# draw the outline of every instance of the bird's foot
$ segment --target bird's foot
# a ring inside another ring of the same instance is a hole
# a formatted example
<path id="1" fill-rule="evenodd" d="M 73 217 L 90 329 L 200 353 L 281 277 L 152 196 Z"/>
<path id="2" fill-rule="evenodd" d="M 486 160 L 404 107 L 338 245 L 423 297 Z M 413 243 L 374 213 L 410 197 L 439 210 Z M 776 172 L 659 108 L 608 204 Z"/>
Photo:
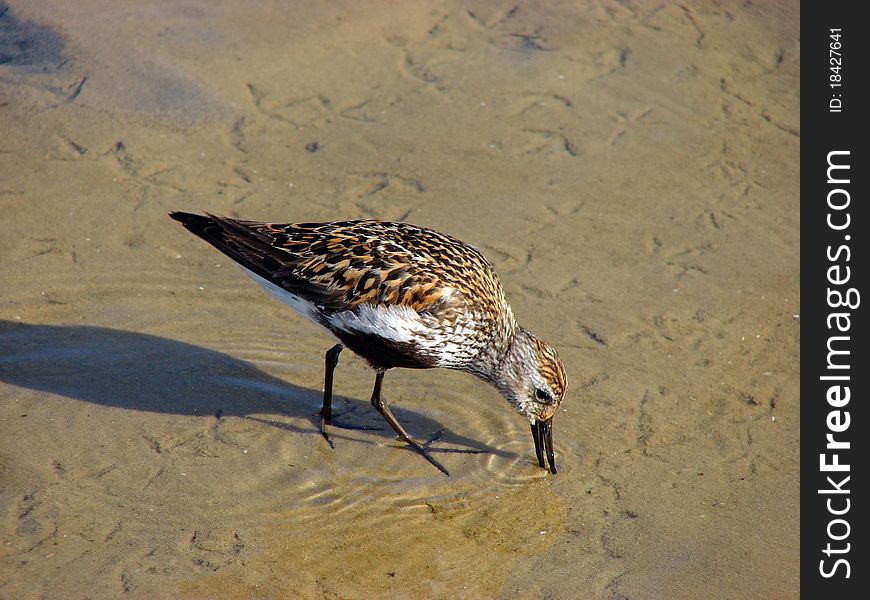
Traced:
<path id="1" fill-rule="evenodd" d="M 329 430 L 333 427 L 339 429 L 358 431 L 383 431 L 385 428 L 363 425 L 359 425 L 344 421 L 342 418 L 332 414 L 325 416 L 322 410 L 318 413 L 320 416 L 320 432 L 331 448 L 335 448 L 334 443 L 330 437 Z M 346 414 L 354 411 L 350 410 L 343 414 Z"/>
<path id="2" fill-rule="evenodd" d="M 450 475 L 449 471 L 429 453 L 428 446 L 436 439 L 431 439 L 424 445 L 421 444 L 412 439 L 409 438 L 404 440 L 408 445 L 420 454 L 431 464 L 444 474 L 448 476 Z M 440 437 L 440 433 L 439 431 L 438 437 Z"/>

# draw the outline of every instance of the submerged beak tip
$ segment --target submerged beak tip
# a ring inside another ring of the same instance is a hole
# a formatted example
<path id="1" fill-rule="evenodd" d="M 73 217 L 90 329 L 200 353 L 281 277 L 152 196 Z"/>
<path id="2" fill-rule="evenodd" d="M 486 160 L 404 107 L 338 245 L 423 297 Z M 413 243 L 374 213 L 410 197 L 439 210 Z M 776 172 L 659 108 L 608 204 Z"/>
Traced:
<path id="1" fill-rule="evenodd" d="M 535 449 L 538 462 L 540 468 L 548 469 L 552 474 L 556 474 L 557 470 L 555 464 L 555 455 L 552 442 L 552 421 L 548 419 L 545 421 L 536 421 L 531 424 L 531 428 L 535 445 Z M 546 465 L 544 457 L 546 453 Z"/>

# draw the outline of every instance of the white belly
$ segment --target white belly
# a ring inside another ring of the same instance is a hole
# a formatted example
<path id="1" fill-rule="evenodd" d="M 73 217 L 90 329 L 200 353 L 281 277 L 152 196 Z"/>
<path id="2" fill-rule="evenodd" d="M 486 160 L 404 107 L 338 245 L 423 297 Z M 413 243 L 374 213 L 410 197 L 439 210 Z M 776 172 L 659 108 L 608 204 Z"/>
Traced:
<path id="1" fill-rule="evenodd" d="M 276 285 L 246 268 L 242 267 L 243 271 L 261 286 L 267 294 L 287 305 L 306 318 L 324 327 L 335 336 L 335 332 L 324 326 L 324 320 L 335 330 L 358 334 L 375 335 L 394 341 L 403 342 L 413 342 L 425 328 L 418 314 L 411 309 L 403 306 L 391 306 L 387 307 L 363 305 L 358 306 L 352 311 L 338 311 L 324 316 L 316 305 Z"/>

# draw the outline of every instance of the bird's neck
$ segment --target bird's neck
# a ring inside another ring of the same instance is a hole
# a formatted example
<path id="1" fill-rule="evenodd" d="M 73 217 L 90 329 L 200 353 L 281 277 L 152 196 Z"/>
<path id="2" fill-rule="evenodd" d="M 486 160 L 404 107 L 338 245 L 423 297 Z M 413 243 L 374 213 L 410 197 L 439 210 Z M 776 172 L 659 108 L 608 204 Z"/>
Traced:
<path id="1" fill-rule="evenodd" d="M 488 367 L 475 374 L 482 379 L 497 388 L 505 398 L 515 404 L 518 400 L 515 396 L 515 382 L 520 378 L 524 363 L 528 358 L 529 351 L 528 347 L 527 332 L 514 321 L 499 344 L 489 350 L 494 355 L 488 360 L 480 362 Z"/>

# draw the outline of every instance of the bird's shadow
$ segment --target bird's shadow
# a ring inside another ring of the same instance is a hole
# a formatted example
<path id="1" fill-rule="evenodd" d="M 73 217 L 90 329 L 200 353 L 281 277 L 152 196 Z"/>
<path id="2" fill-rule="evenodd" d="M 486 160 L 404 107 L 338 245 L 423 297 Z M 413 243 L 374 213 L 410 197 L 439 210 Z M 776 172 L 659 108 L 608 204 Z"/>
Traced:
<path id="1" fill-rule="evenodd" d="M 172 414 L 248 418 L 283 429 L 319 436 L 321 391 L 299 387 L 272 376 L 249 363 L 226 354 L 180 341 L 142 333 L 92 326 L 48 325 L 21 323 L 0 319 L 0 381 L 17 386 L 47 392 L 97 404 L 132 410 Z M 404 423 L 413 422 L 420 431 L 441 431 L 440 442 L 458 445 L 467 450 L 431 447 L 430 452 L 481 452 L 505 455 L 509 454 L 478 441 L 454 433 L 430 418 L 408 409 L 393 408 L 397 418 Z M 361 421 L 358 428 L 370 429 L 389 439 L 396 438 L 388 425 L 381 420 L 368 401 L 335 398 L 335 409 L 347 412 L 336 416 L 343 422 Z M 277 420 L 265 415 L 280 415 L 285 419 Z M 344 437 L 333 428 L 330 435 Z"/>

